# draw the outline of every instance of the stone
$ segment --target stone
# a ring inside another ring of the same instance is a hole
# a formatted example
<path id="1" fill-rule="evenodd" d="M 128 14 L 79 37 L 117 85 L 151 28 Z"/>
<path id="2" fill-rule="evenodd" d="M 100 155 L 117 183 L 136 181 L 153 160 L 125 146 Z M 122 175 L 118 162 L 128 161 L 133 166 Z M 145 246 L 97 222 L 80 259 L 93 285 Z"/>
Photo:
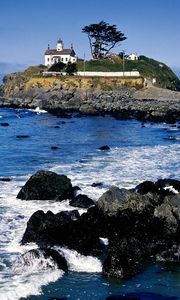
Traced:
<path id="1" fill-rule="evenodd" d="M 98 150 L 102 150 L 107 151 L 105 150 L 110 150 L 110 147 L 106 145 L 99 147 Z"/>
<path id="2" fill-rule="evenodd" d="M 17 135 L 16 138 L 21 139 L 29 138 L 31 136 L 25 135 Z"/>
<path id="3" fill-rule="evenodd" d="M 41 239 L 42 241 L 43 231 L 48 230 L 52 228 L 56 228 L 58 226 L 62 226 L 68 223 L 73 220 L 75 220 L 79 218 L 79 214 L 77 210 L 71 211 L 70 212 L 66 211 L 61 212 L 56 214 L 54 214 L 50 211 L 46 212 L 45 214 L 42 210 L 38 210 L 31 216 L 27 223 L 27 226 L 21 242 L 23 244 L 31 242 L 35 242 L 38 243 Z"/>
<path id="4" fill-rule="evenodd" d="M 59 252 L 54 249 L 50 248 L 46 248 L 38 249 L 40 248 L 36 249 L 33 249 L 23 254 L 19 257 L 15 263 L 14 268 L 17 271 L 23 272 L 23 270 L 26 271 L 26 268 L 31 266 L 31 264 L 33 268 L 33 265 L 34 261 L 40 259 L 40 260 L 44 259 L 47 260 L 47 264 L 44 266 L 45 270 L 49 267 L 50 268 L 52 268 L 52 265 L 48 261 L 49 258 L 52 259 L 59 269 L 64 270 L 62 271 L 67 272 L 68 270 L 68 266 L 66 261 L 64 257 Z M 39 271 L 38 268 L 38 263 L 37 266 L 37 272 Z M 40 262 L 40 263 L 43 267 L 42 262 Z"/>
<path id="5" fill-rule="evenodd" d="M 5 127 L 9 126 L 9 123 L 5 122 L 1 122 L 3 123 L 0 123 L 1 126 Z"/>
<path id="6" fill-rule="evenodd" d="M 105 214 L 110 215 L 108 216 L 116 215 L 119 211 L 120 210 L 129 208 L 133 210 L 140 210 L 144 209 L 144 208 L 152 205 L 151 202 L 151 197 L 147 196 L 142 196 L 137 193 L 131 191 L 126 189 L 119 189 L 118 187 L 114 186 L 107 191 L 98 199 L 97 204 L 98 208 Z"/>
<path id="7" fill-rule="evenodd" d="M 24 200 L 55 200 L 59 201 L 67 199 L 70 199 L 74 197 L 72 186 L 70 179 L 64 175 L 60 175 L 50 171 L 38 171 L 38 172 L 31 176 L 30 178 L 22 188 L 19 193 L 18 192 L 17 198 Z"/>
<path id="8" fill-rule="evenodd" d="M 103 186 L 103 183 L 101 182 L 94 182 L 94 184 L 93 182 L 91 186 L 94 187 L 98 187 Z"/>
<path id="9" fill-rule="evenodd" d="M 56 150 L 60 148 L 57 146 L 51 146 L 52 151 L 53 150 Z"/>
<path id="10" fill-rule="evenodd" d="M 91 207 L 89 206 L 95 205 L 94 201 L 87 196 L 82 194 L 78 194 L 80 195 L 77 195 L 74 199 L 70 200 L 70 205 L 75 207 L 84 208 L 86 208 L 84 209 Z"/>
<path id="11" fill-rule="evenodd" d="M 0 181 L 5 182 L 9 182 L 13 179 L 6 177 L 2 177 L 1 179 L 0 177 Z"/>

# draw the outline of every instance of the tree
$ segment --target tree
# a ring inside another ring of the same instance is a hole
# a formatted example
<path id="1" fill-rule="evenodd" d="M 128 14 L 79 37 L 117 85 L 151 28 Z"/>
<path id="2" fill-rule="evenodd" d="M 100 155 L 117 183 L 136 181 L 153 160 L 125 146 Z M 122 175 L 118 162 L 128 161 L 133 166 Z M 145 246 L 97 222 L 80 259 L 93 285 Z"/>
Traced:
<path id="1" fill-rule="evenodd" d="M 66 68 L 66 73 L 69 75 L 75 75 L 73 74 L 77 72 L 77 67 L 75 63 L 68 62 Z"/>
<path id="2" fill-rule="evenodd" d="M 66 65 L 64 63 L 60 62 L 56 63 L 54 63 L 48 70 L 48 71 L 55 72 L 60 72 L 64 69 Z"/>
<path id="3" fill-rule="evenodd" d="M 117 30 L 117 29 L 116 25 L 110 25 L 110 24 L 103 21 L 100 22 L 96 24 L 91 24 L 82 28 L 82 32 L 87 34 L 88 36 L 91 52 L 92 56 L 94 59 L 98 59 L 106 57 L 115 46 L 119 46 L 121 41 L 125 40 L 126 38 L 122 32 Z"/>

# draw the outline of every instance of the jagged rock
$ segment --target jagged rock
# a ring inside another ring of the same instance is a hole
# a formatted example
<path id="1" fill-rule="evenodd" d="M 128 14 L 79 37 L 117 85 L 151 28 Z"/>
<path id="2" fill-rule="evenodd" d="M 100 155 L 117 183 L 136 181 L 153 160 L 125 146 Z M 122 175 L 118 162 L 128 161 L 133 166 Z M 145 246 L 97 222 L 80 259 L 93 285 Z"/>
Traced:
<path id="1" fill-rule="evenodd" d="M 74 199 L 73 198 L 70 202 L 70 205 L 75 207 L 84 208 L 88 208 L 93 205 L 95 204 L 94 201 L 87 196 L 82 194 L 77 195 Z"/>
<path id="2" fill-rule="evenodd" d="M 69 178 L 68 178 L 64 175 L 59 175 L 53 172 L 49 171 L 38 171 L 38 172 L 31 176 L 30 178 L 22 188 L 19 193 L 18 192 L 17 198 L 24 200 L 30 200 L 34 199 L 39 200 L 53 200 L 55 199 L 59 201 L 66 199 L 70 199 L 73 198 L 73 191 L 71 182 Z"/>
<path id="3" fill-rule="evenodd" d="M 45 269 L 49 267 L 50 268 L 54 267 L 53 266 L 52 264 L 47 261 L 47 262 L 43 267 L 42 260 L 43 259 L 52 259 L 59 269 L 64 270 L 62 271 L 66 272 L 68 271 L 68 267 L 67 263 L 65 259 L 59 252 L 54 249 L 48 248 L 45 248 L 41 249 L 33 249 L 25 253 L 20 257 L 19 257 L 15 263 L 14 269 L 17 271 L 23 272 L 23 270 L 26 271 L 26 268 L 29 267 L 33 266 L 34 260 L 39 260 L 39 264 L 40 268 L 44 267 Z M 38 262 L 37 264 L 37 269 L 38 267 Z"/>
<path id="4" fill-rule="evenodd" d="M 123 278 L 128 278 L 138 273 L 142 268 L 144 261 L 152 262 L 158 259 L 172 261 L 179 261 L 180 237 L 180 194 L 167 194 L 162 192 L 166 186 L 172 185 L 178 189 L 179 187 L 179 181 L 172 181 L 167 179 L 164 181 L 159 181 L 155 183 L 156 188 L 154 190 L 154 184 L 146 182 L 137 188 L 140 192 L 113 187 L 99 198 L 96 205 L 88 209 L 87 212 L 75 219 L 62 215 L 57 216 L 48 211 L 48 216 L 41 211 L 34 214 L 28 222 L 26 231 L 23 237 L 22 243 L 35 242 L 40 246 L 49 247 L 56 245 L 69 247 L 85 255 L 99 255 L 103 249 L 99 241 L 99 237 L 107 238 L 109 242 L 108 246 L 108 254 L 103 264 L 103 274 L 110 277 Z"/>
<path id="5" fill-rule="evenodd" d="M 119 210 L 130 208 L 133 210 L 141 210 L 148 206 L 151 207 L 152 205 L 151 201 L 153 201 L 153 198 L 149 196 L 151 195 L 146 196 L 142 196 L 137 193 L 124 189 L 120 189 L 117 187 L 113 186 L 98 199 L 97 204 L 98 208 L 104 212 L 102 213 L 109 215 L 109 216 L 117 214 Z"/>
<path id="6" fill-rule="evenodd" d="M 77 251 L 84 255 L 94 255 L 100 252 L 102 248 L 99 239 L 99 235 L 92 229 L 91 222 L 86 216 L 79 217 L 76 212 L 61 212 L 55 215 L 50 211 L 45 214 L 43 211 L 38 211 L 32 215 L 27 224 L 27 227 L 22 240 L 22 244 L 30 243 L 31 242 L 35 242 L 41 247 L 51 247 L 55 245 L 68 247 Z M 93 227 L 95 225 L 92 223 Z"/>
<path id="7" fill-rule="evenodd" d="M 73 220 L 75 220 L 79 218 L 79 214 L 77 210 L 66 212 L 68 211 L 59 212 L 61 213 L 54 214 L 50 211 L 46 212 L 45 214 L 42 210 L 38 210 L 40 211 L 37 211 L 32 215 L 27 223 L 27 227 L 22 239 L 22 244 L 28 243 L 31 242 L 36 242 L 36 243 L 42 240 L 43 231 L 48 230 L 52 228 L 56 228 L 58 226 L 62 226 L 68 223 Z"/>

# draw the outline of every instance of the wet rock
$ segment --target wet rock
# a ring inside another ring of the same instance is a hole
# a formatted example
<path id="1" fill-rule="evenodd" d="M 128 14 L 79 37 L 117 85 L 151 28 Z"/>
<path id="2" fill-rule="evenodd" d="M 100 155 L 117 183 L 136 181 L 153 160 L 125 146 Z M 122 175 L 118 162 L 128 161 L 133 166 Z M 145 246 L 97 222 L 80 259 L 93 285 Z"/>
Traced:
<path id="1" fill-rule="evenodd" d="M 38 171 L 38 172 L 31 176 L 30 178 L 22 188 L 19 193 L 18 192 L 17 198 L 24 200 L 34 200 L 32 199 L 41 200 L 55 200 L 60 201 L 66 199 L 70 199 L 74 196 L 70 179 L 64 175 L 59 175 L 53 172 L 47 171 Z"/>
<path id="2" fill-rule="evenodd" d="M 2 177 L 1 179 L 0 177 L 0 181 L 5 182 L 9 182 L 13 179 L 6 177 Z"/>
<path id="3" fill-rule="evenodd" d="M 105 150 L 110 150 L 110 147 L 106 145 L 99 147 L 98 150 L 102 150 L 107 151 Z"/>
<path id="4" fill-rule="evenodd" d="M 113 186 L 98 199 L 97 204 L 98 208 L 105 214 L 110 215 L 108 216 L 116 215 L 119 211 L 120 210 L 129 208 L 133 210 L 141 210 L 145 208 L 145 207 L 152 206 L 151 199 L 152 201 L 151 197 L 147 196 L 142 196 L 137 193 L 124 189 L 120 189 L 118 188 L 119 187 Z"/>
<path id="5" fill-rule="evenodd" d="M 71 211 L 69 212 L 65 211 L 55 214 L 54 214 L 50 211 L 46 212 L 45 214 L 42 210 L 38 210 L 40 211 L 37 211 L 32 215 L 27 223 L 27 227 L 22 239 L 22 244 L 28 243 L 30 242 L 34 242 L 39 243 L 37 242 L 42 241 L 43 232 L 52 228 L 60 227 L 70 222 L 79 218 L 79 214 L 77 210 Z"/>
<path id="6" fill-rule="evenodd" d="M 87 196 L 82 194 L 77 195 L 74 199 L 73 199 L 70 201 L 70 205 L 75 207 L 84 208 L 88 208 L 93 205 L 95 205 L 94 201 Z"/>
<path id="7" fill-rule="evenodd" d="M 52 151 L 53 150 L 56 150 L 60 148 L 57 146 L 51 146 Z"/>
<path id="8" fill-rule="evenodd" d="M 103 183 L 101 182 L 96 182 L 91 185 L 93 187 L 98 187 L 103 186 Z"/>
<path id="9" fill-rule="evenodd" d="M 73 216 L 65 211 L 55 215 L 51 212 L 46 213 L 45 215 L 43 211 L 38 211 L 32 215 L 27 224 L 27 227 L 22 240 L 22 245 L 31 242 L 35 242 L 41 247 L 64 246 L 69 248 L 75 250 L 84 255 L 96 255 L 101 252 L 102 247 L 99 241 L 99 237 L 96 232 L 92 230 L 92 226 L 96 226 L 85 216 L 77 217 L 76 214 L 78 213 L 73 213 Z"/>
<path id="10" fill-rule="evenodd" d="M 17 135 L 16 138 L 21 139 L 30 138 L 30 136 L 26 135 Z"/>
<path id="11" fill-rule="evenodd" d="M 158 193 L 158 187 L 153 183 L 155 182 L 149 181 L 145 181 L 141 183 L 137 186 L 136 187 L 134 190 L 136 192 L 142 195 L 149 193 Z"/>
<path id="12" fill-rule="evenodd" d="M 128 278 L 133 276 L 142 270 L 144 261 L 153 262 L 159 259 L 171 261 L 179 261 L 180 235 L 180 194 L 163 194 L 164 188 L 171 185 L 179 191 L 179 181 L 170 179 L 165 179 L 153 183 L 149 181 L 144 182 L 133 190 L 120 189 L 114 186 L 101 196 L 95 206 L 89 208 L 87 212 L 76 218 L 67 217 L 66 215 L 55 215 L 48 211 L 48 216 L 41 211 L 34 214 L 28 222 L 26 231 L 23 237 L 23 243 L 31 242 L 35 242 L 42 247 L 51 247 L 55 245 L 64 246 L 77 251 L 85 255 L 98 255 L 102 253 L 103 249 L 99 241 L 99 237 L 107 238 L 109 242 L 107 247 L 108 253 L 103 265 L 103 274 L 109 277 L 124 278 Z"/>
<path id="13" fill-rule="evenodd" d="M 3 123 L 0 123 L 1 126 L 5 127 L 9 126 L 9 123 L 5 122 L 1 122 Z"/>
<path id="14" fill-rule="evenodd" d="M 48 259 L 50 259 L 56 264 L 58 268 L 66 272 L 68 271 L 68 266 L 66 261 L 64 257 L 57 251 L 53 249 L 49 248 L 45 248 L 41 249 L 33 249 L 25 253 L 20 257 L 19 257 L 15 263 L 14 268 L 17 272 L 21 272 L 26 271 L 26 268 L 33 268 L 34 266 L 34 261 L 37 261 L 36 266 L 38 272 L 38 268 L 46 270 L 47 268 L 51 268 L 55 267 L 52 263 L 48 261 Z M 47 260 L 44 264 L 43 265 L 42 260 Z"/>

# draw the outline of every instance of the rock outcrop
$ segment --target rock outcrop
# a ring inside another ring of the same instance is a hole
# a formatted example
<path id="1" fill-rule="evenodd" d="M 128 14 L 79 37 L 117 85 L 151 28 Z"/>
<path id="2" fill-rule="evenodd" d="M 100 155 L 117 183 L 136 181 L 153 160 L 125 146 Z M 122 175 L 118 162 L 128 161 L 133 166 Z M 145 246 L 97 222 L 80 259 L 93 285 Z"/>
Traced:
<path id="1" fill-rule="evenodd" d="M 30 178 L 22 188 L 19 193 L 18 192 L 17 198 L 24 200 L 53 200 L 60 201 L 66 199 L 71 199 L 74 197 L 72 185 L 70 179 L 65 176 L 66 175 L 59 175 L 53 172 L 47 171 L 38 171 L 38 172 L 30 177 Z"/>
<path id="2" fill-rule="evenodd" d="M 180 205 L 179 180 L 165 179 L 154 183 L 149 181 L 142 183 L 132 190 L 120 189 L 117 187 L 112 187 L 100 197 L 95 206 L 89 208 L 87 212 L 79 216 L 76 211 L 68 214 L 64 212 L 55 215 L 49 211 L 46 215 L 41 211 L 35 212 L 28 222 L 27 227 L 22 240 L 23 244 L 30 242 L 36 242 L 40 247 L 65 246 L 75 250 L 85 255 L 99 255 L 103 250 L 99 237 L 107 238 L 109 242 L 108 247 L 108 253 L 103 264 L 103 274 L 109 277 L 124 278 L 132 277 L 140 271 L 145 261 L 152 262 L 157 260 L 174 261 L 179 261 L 180 237 Z"/>

